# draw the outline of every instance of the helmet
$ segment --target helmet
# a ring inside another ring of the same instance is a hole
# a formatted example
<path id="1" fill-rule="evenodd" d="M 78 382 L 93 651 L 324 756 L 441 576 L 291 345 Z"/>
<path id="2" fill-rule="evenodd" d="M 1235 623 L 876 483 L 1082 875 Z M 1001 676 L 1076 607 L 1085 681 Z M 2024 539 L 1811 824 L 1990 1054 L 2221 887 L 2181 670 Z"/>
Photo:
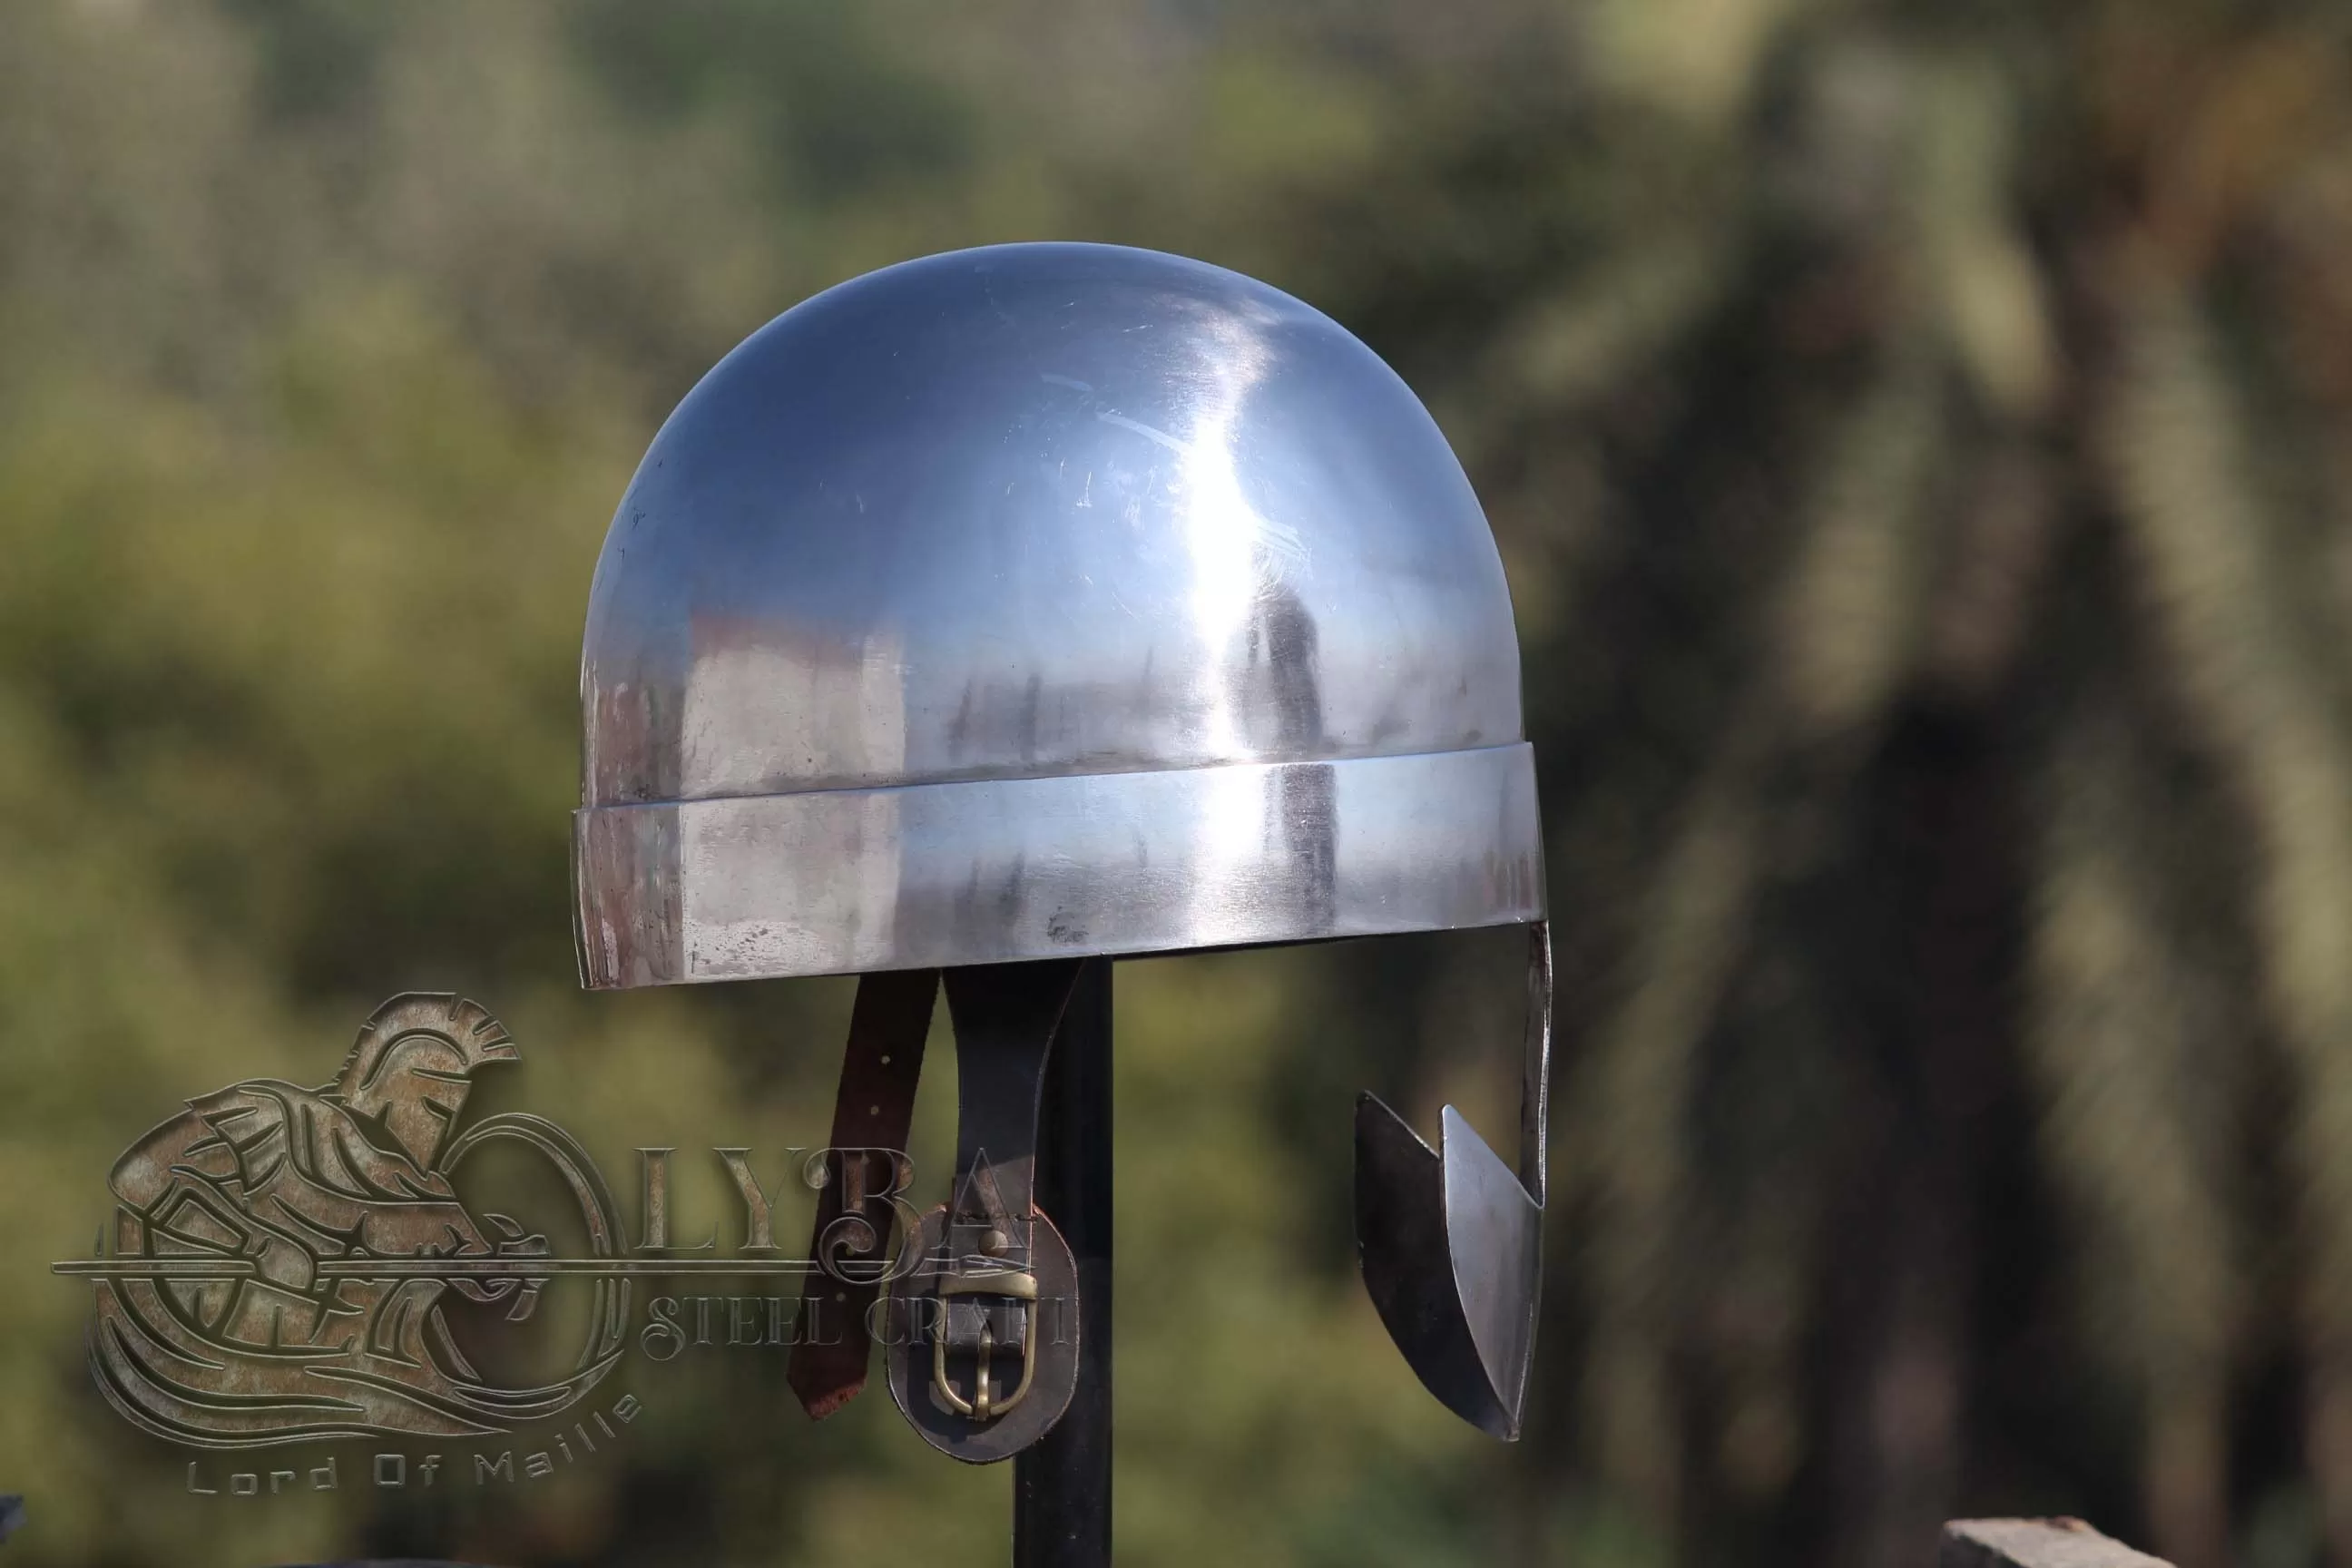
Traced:
<path id="1" fill-rule="evenodd" d="M 1003 1458 L 1040 1439 L 1068 1405 L 1080 1361 L 1074 1340 L 1035 1331 L 1048 1293 L 1076 1289 L 1073 1258 L 1031 1188 L 1045 1060 L 1087 964 L 1119 955 L 1515 923 L 1537 930 L 1520 1159 L 1507 1165 L 1449 1109 L 1438 1148 L 1368 1095 L 1358 1108 L 1358 1227 L 1366 1279 L 1384 1321 L 1433 1393 L 1490 1432 L 1517 1435 L 1533 1335 L 1549 1009 L 1539 819 L 1509 595 L 1495 543 L 1465 475 L 1427 411 L 1383 362 L 1330 319 L 1259 281 L 1182 258 L 1108 246 L 1029 243 L 932 256 L 853 279 L 786 311 L 732 351 L 686 397 L 655 438 L 618 508 L 593 578 L 582 663 L 584 786 L 573 839 L 582 975 L 591 988 L 864 973 L 835 1125 L 837 1151 L 898 1138 L 941 974 L 961 1056 L 958 1198 L 908 1230 L 950 1260 L 930 1279 L 936 1323 L 891 1342 L 892 1394 L 926 1439 L 965 1459 Z M 863 1382 L 866 1344 L 795 1351 L 794 1386 L 814 1414 L 833 1409 Z M 848 1229 L 864 1252 L 891 1222 L 849 1160 L 819 1205 L 819 1241 Z"/>
<path id="2" fill-rule="evenodd" d="M 1517 648 L 1502 564 L 1471 487 L 1429 414 L 1389 367 L 1330 319 L 1270 287 L 1204 263 L 1116 247 L 1040 243 L 958 252 L 894 266 L 825 291 L 759 330 L 702 379 L 662 427 L 619 506 L 593 579 L 582 668 L 585 779 L 576 833 L 583 976 L 592 988 L 1155 952 L 1531 921 L 1545 912 L 1533 761 L 1521 731 Z"/>
<path id="3" fill-rule="evenodd" d="M 519 1061 L 519 1053 L 504 1026 L 478 1004 L 451 994 L 404 994 L 383 1003 L 362 1027 L 341 1069 L 334 1091 L 341 1103 L 361 1115 L 380 1119 L 421 1168 L 432 1169 L 442 1140 L 469 1095 L 472 1071 L 488 1063 Z"/>

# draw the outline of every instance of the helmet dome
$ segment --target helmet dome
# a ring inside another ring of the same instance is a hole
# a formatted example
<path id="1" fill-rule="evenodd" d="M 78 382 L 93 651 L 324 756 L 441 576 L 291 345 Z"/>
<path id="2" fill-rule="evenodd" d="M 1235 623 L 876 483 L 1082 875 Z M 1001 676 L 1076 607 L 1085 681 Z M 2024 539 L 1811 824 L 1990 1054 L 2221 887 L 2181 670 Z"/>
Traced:
<path id="1" fill-rule="evenodd" d="M 1517 650 L 1507 590 L 1491 533 L 1458 462 L 1419 400 L 1370 350 L 1319 311 L 1235 272 L 1118 246 L 1027 244 L 950 253 L 885 268 L 823 292 L 762 327 L 714 367 L 663 425 L 619 506 L 594 576 L 582 659 L 584 788 L 574 836 L 583 976 L 597 987 L 1156 951 L 1530 921 L 1543 913 L 1532 760 L 1521 733 Z"/>

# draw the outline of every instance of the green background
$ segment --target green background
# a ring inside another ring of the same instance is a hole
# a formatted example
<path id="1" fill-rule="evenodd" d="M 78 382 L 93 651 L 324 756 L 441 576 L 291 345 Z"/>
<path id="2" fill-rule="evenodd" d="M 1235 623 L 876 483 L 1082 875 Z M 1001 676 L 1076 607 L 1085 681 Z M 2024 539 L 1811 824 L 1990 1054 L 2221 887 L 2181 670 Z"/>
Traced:
<path id="1" fill-rule="evenodd" d="M 908 255 L 992 240 L 1073 237 L 1163 247 L 1264 276 L 1356 329 L 1424 395 L 1479 484 L 1512 577 L 1546 797 L 1563 1014 L 1547 1312 L 1530 1437 L 1507 1450 L 1461 1428 L 1412 1384 L 1351 1278 L 1346 1140 L 1358 1087 L 1509 1127 L 1514 944 L 1493 935 L 1123 965 L 1118 1062 L 1121 1563 L 1876 1565 L 1925 1560 L 1954 1513 L 2075 1510 L 2196 1568 L 2352 1561 L 2352 14 L 2340 3 L 1829 0 L 994 0 L 986 5 L 725 0 L 10 0 L 0 11 L 0 1488 L 29 1497 L 12 1563 L 279 1563 L 372 1549 L 515 1563 L 1002 1562 L 1009 1478 L 932 1456 L 874 1394 L 820 1427 L 791 1405 L 776 1356 L 711 1349 L 625 1373 L 647 1407 L 617 1457 L 512 1489 L 376 1495 L 350 1449 L 333 1497 L 190 1498 L 184 1459 L 108 1411 L 81 1365 L 87 1290 L 46 1268 L 89 1247 L 112 1155 L 187 1098 L 248 1076 L 324 1081 L 374 1003 L 399 989 L 462 990 L 502 1016 L 524 1056 L 481 1102 L 542 1111 L 579 1132 L 625 1189 L 635 1147 L 676 1143 L 688 1205 L 719 1212 L 713 1145 L 751 1146 L 764 1175 L 824 1133 L 849 992 L 832 982 L 584 997 L 568 950 L 566 838 L 576 787 L 575 641 L 598 542 L 637 454 L 693 377 L 751 328 L 820 287 Z M 917 1155 L 940 1170 L 952 1058 L 938 1040 Z"/>

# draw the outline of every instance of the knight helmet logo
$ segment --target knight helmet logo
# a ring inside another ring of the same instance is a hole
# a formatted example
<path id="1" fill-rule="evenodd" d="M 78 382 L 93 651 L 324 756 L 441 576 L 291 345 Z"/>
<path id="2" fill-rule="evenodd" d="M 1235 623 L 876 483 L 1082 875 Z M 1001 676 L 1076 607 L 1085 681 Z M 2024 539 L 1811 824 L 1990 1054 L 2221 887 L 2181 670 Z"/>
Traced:
<path id="1" fill-rule="evenodd" d="M 222 1450 L 359 1436 L 449 1437 L 492 1434 L 562 1414 L 609 1373 L 623 1354 L 630 1282 L 608 1274 L 596 1279 L 587 1341 L 571 1374 L 541 1386 L 503 1387 L 477 1371 L 450 1329 L 450 1294 L 518 1321 L 531 1319 L 547 1272 L 548 1240 L 502 1214 L 471 1212 L 450 1181 L 467 1157 L 494 1141 L 518 1141 L 551 1163 L 578 1204 L 592 1254 L 609 1258 L 625 1246 L 617 1212 L 593 1160 L 563 1129 L 539 1116 L 511 1112 L 462 1123 L 476 1072 L 520 1058 L 508 1032 L 484 1007 L 452 995 L 407 994 L 383 1004 L 362 1028 L 336 1079 L 314 1089 L 269 1079 L 248 1079 L 192 1100 L 131 1146 L 109 1173 L 116 1211 L 93 1258 L 57 1266 L 95 1279 L 89 1357 L 97 1384 L 120 1412 L 146 1431 L 183 1443 Z"/>

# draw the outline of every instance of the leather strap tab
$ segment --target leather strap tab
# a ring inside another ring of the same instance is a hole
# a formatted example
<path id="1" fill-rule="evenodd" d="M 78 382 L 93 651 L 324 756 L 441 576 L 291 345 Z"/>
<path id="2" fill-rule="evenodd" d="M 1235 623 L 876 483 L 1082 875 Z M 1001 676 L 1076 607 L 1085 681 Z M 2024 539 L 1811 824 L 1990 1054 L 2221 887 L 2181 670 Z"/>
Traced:
<path id="1" fill-rule="evenodd" d="M 1033 1215 L 1034 1170 L 1045 1075 L 1054 1040 L 1082 964 L 1077 959 L 955 968 L 946 972 L 945 985 L 956 1037 L 959 1092 L 958 1154 L 951 1210 L 960 1220 L 989 1217 L 990 1205 L 1016 1220 Z"/>
<path id="2" fill-rule="evenodd" d="M 809 1257 L 824 1260 L 828 1231 L 850 1214 L 844 1197 L 854 1186 L 861 1195 L 887 1192 L 896 1184 L 895 1160 L 904 1158 L 925 1047 L 940 983 L 940 972 L 927 969 L 868 973 L 860 979 L 839 1081 L 830 1142 L 829 1156 L 829 1179 L 819 1194 Z M 852 1282 L 818 1270 L 809 1277 L 785 1380 L 812 1418 L 824 1419 L 855 1398 L 866 1383 L 870 1357 L 869 1312 L 884 1288 L 880 1279 Z M 883 1197 L 867 1195 L 855 1212 L 872 1228 L 873 1247 L 859 1255 L 879 1265 L 892 1257 L 893 1206 Z"/>
<path id="3" fill-rule="evenodd" d="M 887 1382 L 899 1412 L 928 1444 L 967 1464 L 997 1462 L 1029 1449 L 1050 1432 L 1074 1400 L 1081 1367 L 1077 1264 L 1067 1242 L 1034 1198 L 1043 1089 L 1056 1036 L 1087 960 L 1061 959 L 947 969 L 943 978 L 956 1039 L 959 1095 L 958 1153 L 951 1198 L 922 1218 L 920 1266 L 892 1287 L 890 1329 L 885 1352 Z"/>

